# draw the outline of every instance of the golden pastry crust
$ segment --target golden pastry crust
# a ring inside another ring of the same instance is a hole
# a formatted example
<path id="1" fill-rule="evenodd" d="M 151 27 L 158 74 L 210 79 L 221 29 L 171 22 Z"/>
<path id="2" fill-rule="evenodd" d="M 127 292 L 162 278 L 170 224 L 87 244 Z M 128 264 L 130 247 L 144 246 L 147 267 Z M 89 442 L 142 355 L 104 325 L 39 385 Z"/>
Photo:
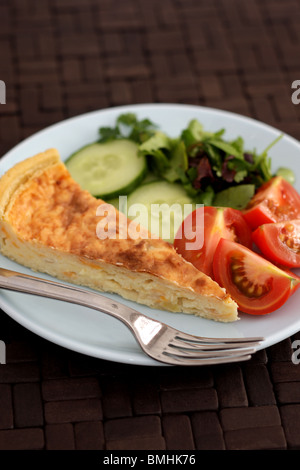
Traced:
<path id="1" fill-rule="evenodd" d="M 71 177 L 65 166 L 60 160 L 58 152 L 53 148 L 15 165 L 0 179 L 0 213 L 2 245 L 2 253 L 34 269 L 52 274 L 56 277 L 102 290 L 118 293 L 123 296 L 156 308 L 165 308 L 172 311 L 182 311 L 222 321 L 233 321 L 237 319 L 237 307 L 235 303 L 219 285 L 182 258 L 170 244 L 159 239 L 147 238 L 148 233 L 142 231 L 139 239 L 124 238 L 132 221 L 115 210 L 117 232 L 113 238 L 99 239 L 96 232 L 97 226 L 104 216 L 97 215 L 97 209 L 105 202 L 92 196 L 81 188 Z M 51 258 L 66 256 L 66 265 L 72 263 L 72 269 L 66 268 L 63 272 L 48 262 L 44 267 L 27 256 L 23 260 L 19 245 L 31 250 L 40 251 L 47 260 Z M 146 294 L 133 295 L 135 282 L 147 284 Z M 106 272 L 107 276 L 112 282 L 106 287 L 104 278 L 97 283 L 99 276 L 99 269 Z M 91 272 L 80 277 L 79 270 L 88 266 Z M 13 248 L 12 239 L 18 248 Z M 79 264 L 74 269 L 73 262 Z M 152 300 L 150 285 L 153 290 Z"/>

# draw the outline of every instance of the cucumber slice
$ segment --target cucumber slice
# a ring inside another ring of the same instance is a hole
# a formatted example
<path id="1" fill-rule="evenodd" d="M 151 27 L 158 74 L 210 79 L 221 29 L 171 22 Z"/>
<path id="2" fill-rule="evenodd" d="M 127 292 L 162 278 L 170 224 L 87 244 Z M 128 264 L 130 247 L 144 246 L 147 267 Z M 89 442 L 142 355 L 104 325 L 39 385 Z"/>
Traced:
<path id="1" fill-rule="evenodd" d="M 121 139 L 103 143 L 93 143 L 85 146 L 70 156 L 65 163 L 71 175 L 80 185 L 84 189 L 90 192 L 93 196 L 105 199 L 115 198 L 120 195 L 127 195 L 137 187 L 143 180 L 147 172 L 147 162 L 145 157 L 138 154 L 138 145 L 131 141 L 126 139 Z"/>
<path id="2" fill-rule="evenodd" d="M 180 184 L 163 181 L 155 181 L 155 182 L 144 184 L 139 187 L 128 196 L 127 203 L 127 208 L 122 208 L 128 217 L 146 228 L 156 237 L 161 238 L 170 243 L 173 243 L 174 237 L 184 218 L 196 207 L 193 201 L 187 194 L 184 188 Z"/>

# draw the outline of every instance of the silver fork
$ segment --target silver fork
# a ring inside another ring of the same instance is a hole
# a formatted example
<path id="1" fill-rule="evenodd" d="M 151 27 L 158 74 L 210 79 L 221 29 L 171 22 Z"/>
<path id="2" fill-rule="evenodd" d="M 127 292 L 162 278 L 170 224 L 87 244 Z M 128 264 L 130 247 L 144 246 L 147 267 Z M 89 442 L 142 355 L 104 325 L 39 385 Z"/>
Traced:
<path id="1" fill-rule="evenodd" d="M 6 289 L 64 301 L 88 307 L 108 314 L 123 322 L 131 331 L 144 352 L 153 359 L 162 363 L 185 366 L 206 365 L 244 361 L 250 359 L 251 355 L 256 352 L 264 338 L 207 338 L 187 334 L 170 326 L 148 317 L 129 307 L 95 292 L 57 282 L 47 280 L 6 269 L 0 268 L 0 287 Z"/>

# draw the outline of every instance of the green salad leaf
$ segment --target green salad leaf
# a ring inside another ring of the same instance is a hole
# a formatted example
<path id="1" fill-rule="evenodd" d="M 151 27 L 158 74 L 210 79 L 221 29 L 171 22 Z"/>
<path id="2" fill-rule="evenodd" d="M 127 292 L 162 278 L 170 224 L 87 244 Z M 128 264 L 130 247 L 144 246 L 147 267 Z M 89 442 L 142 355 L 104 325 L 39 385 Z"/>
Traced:
<path id="1" fill-rule="evenodd" d="M 99 142 L 106 142 L 111 140 L 127 138 L 139 144 L 147 140 L 152 136 L 154 132 L 157 127 L 153 122 L 147 119 L 138 120 L 137 116 L 133 113 L 126 113 L 122 114 L 117 118 L 115 127 L 101 127 L 99 130 Z"/>
<path id="2" fill-rule="evenodd" d="M 233 186 L 221 191 L 215 195 L 215 197 L 212 202 L 212 205 L 218 206 L 228 207 L 241 210 L 245 209 L 250 199 L 254 196 L 255 190 L 255 185 L 251 184 L 240 184 L 242 185 Z"/>
<path id="3" fill-rule="evenodd" d="M 269 150 L 282 138 L 281 134 L 260 153 L 246 149 L 243 138 L 239 136 L 232 140 L 225 139 L 225 128 L 212 132 L 206 131 L 201 123 L 196 119 L 192 119 L 176 138 L 172 138 L 162 131 L 149 119 L 139 120 L 135 114 L 131 113 L 122 114 L 117 118 L 115 127 L 100 127 L 99 132 L 99 142 L 105 142 L 110 140 L 126 138 L 138 143 L 140 154 L 146 156 L 150 173 L 171 183 L 179 182 L 183 185 L 188 195 L 194 198 L 195 202 L 207 205 L 224 205 L 237 208 L 245 207 L 257 188 L 274 176 L 272 172 Z"/>

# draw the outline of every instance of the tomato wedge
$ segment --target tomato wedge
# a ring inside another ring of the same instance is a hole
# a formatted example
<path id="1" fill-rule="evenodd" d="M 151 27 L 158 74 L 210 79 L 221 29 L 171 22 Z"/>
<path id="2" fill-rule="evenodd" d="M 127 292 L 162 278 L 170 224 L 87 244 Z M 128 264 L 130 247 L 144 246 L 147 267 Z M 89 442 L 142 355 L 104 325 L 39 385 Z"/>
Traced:
<path id="1" fill-rule="evenodd" d="M 252 237 L 254 241 L 264 256 L 273 262 L 292 268 L 296 268 L 300 267 L 300 219 L 297 219 L 284 222 L 265 224 L 259 227 L 253 232 Z"/>
<path id="2" fill-rule="evenodd" d="M 254 230 L 259 226 L 268 223 L 273 223 L 293 219 L 300 218 L 300 196 L 294 187 L 281 176 L 276 176 L 260 187 L 249 203 L 243 214 L 246 221 L 252 230 Z"/>
<path id="3" fill-rule="evenodd" d="M 195 210 L 186 217 L 176 235 L 174 241 L 174 247 L 185 259 L 193 264 L 198 269 L 213 278 L 213 261 L 214 253 L 220 239 L 225 238 L 236 241 L 250 248 L 252 244 L 251 232 L 240 211 L 231 208 L 206 206 Z M 189 238 L 191 233 L 199 233 L 203 230 L 203 246 L 196 249 L 189 248 L 189 244 L 195 240 L 195 234 L 193 238 Z"/>
<path id="4" fill-rule="evenodd" d="M 215 279 L 228 293 L 236 302 L 242 312 L 257 315 L 262 315 L 270 313 L 282 306 L 295 291 L 300 282 L 300 278 L 291 274 L 281 269 L 251 250 L 241 245 L 230 240 L 222 239 L 219 243 L 215 253 L 213 265 Z"/>

